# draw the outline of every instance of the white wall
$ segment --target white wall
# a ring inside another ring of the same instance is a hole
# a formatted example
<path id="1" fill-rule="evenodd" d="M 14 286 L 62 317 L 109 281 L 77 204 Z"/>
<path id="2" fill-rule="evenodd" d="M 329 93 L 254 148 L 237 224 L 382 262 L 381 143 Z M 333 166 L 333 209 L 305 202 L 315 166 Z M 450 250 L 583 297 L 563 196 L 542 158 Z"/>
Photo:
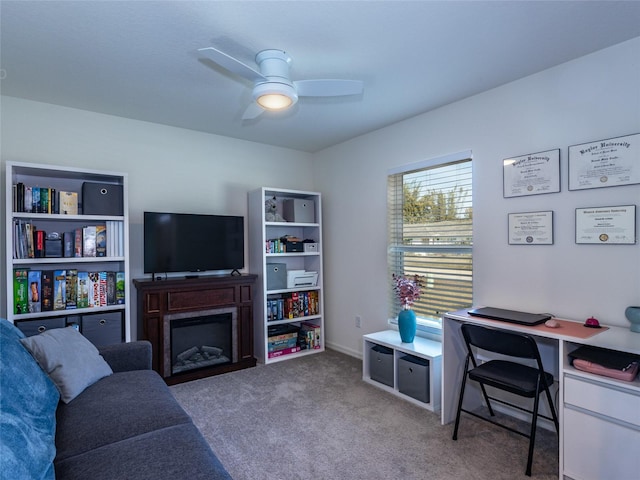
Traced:
<path id="1" fill-rule="evenodd" d="M 559 317 L 581 320 L 593 315 L 606 324 L 629 327 L 623 312 L 628 305 L 640 305 L 640 245 L 576 245 L 574 241 L 574 212 L 577 207 L 640 204 L 640 185 L 573 191 L 567 191 L 567 146 L 640 132 L 640 37 L 627 42 L 335 146 L 314 155 L 315 187 L 323 193 L 325 271 L 324 276 L 327 344 L 355 354 L 362 353 L 361 334 L 387 328 L 388 307 L 386 291 L 386 175 L 391 167 L 467 150 L 474 152 L 474 302 L 478 305 L 490 305 L 536 312 L 550 312 Z M 502 193 L 502 160 L 509 157 L 559 148 L 561 152 L 561 193 L 504 199 Z M 509 246 L 507 240 L 507 213 L 554 210 L 554 240 L 553 246 Z M 355 315 L 363 315 L 362 328 L 355 328 Z"/>
<path id="2" fill-rule="evenodd" d="M 263 186 L 311 190 L 313 186 L 311 172 L 311 155 L 302 152 L 219 136 L 9 97 L 1 97 L 2 175 L 6 174 L 5 161 L 16 161 L 100 169 L 128 173 L 129 189 L 131 278 L 143 277 L 142 217 L 145 210 L 238 215 L 247 216 L 247 191 Z M 0 295 L 0 311 L 5 312 L 6 295 Z M 131 311 L 132 325 L 136 325 L 136 309 L 133 303 Z M 245 251 L 246 266 L 248 271 L 248 255 Z M 131 298 L 135 299 L 135 291 L 132 287 Z M 2 208 L 2 225 L 6 225 Z M 2 254 L 2 271 L 5 262 Z"/>
<path id="3" fill-rule="evenodd" d="M 581 320 L 593 314 L 607 324 L 629 326 L 623 314 L 627 305 L 640 305 L 640 246 L 591 246 L 574 244 L 574 208 L 623 204 L 640 204 L 640 185 L 567 192 L 567 147 L 574 144 L 640 132 L 640 38 L 619 45 L 358 138 L 313 155 L 223 137 L 7 97 L 1 97 L 2 175 L 9 160 L 113 170 L 129 173 L 131 228 L 131 277 L 142 275 L 142 211 L 147 210 L 170 210 L 246 215 L 246 193 L 259 185 L 321 191 L 323 196 L 327 345 L 355 354 L 361 353 L 361 334 L 387 328 L 386 257 L 386 175 L 390 167 L 470 149 L 474 159 L 474 302 L 532 311 L 550 311 L 558 316 Z M 508 199 L 502 199 L 502 160 L 507 157 L 557 148 L 561 148 L 561 193 Z M 555 242 L 552 246 L 508 246 L 507 241 L 507 213 L 542 210 L 554 210 Z M 362 329 L 355 328 L 355 314 L 363 316 Z M 4 312 L 5 296 L 0 292 L 0 309 Z"/>

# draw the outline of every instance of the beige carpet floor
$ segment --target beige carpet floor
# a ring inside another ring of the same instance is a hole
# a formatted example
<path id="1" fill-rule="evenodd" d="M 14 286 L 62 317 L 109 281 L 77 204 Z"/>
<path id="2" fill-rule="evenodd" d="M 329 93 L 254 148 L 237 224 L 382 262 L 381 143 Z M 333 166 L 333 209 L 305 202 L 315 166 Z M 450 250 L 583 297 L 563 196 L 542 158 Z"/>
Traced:
<path id="1" fill-rule="evenodd" d="M 363 382 L 361 360 L 330 350 L 321 353 L 172 386 L 171 391 L 192 418 L 234 480 L 319 479 L 509 480 L 524 479 L 528 441 L 524 438 L 467 415 L 462 418 L 458 441 L 451 441 L 452 425 L 441 425 L 438 415 Z M 558 441 L 555 433 L 539 429 L 533 465 L 533 479 L 558 479 Z"/>

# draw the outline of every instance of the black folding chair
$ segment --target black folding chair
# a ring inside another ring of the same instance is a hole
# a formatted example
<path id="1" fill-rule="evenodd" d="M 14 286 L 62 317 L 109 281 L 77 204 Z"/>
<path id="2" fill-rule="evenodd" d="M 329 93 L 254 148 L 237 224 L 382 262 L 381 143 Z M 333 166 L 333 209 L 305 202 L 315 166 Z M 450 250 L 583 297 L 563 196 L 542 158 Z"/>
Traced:
<path id="1" fill-rule="evenodd" d="M 529 445 L 526 475 L 531 476 L 531 470 L 538 416 L 552 420 L 558 433 L 558 420 L 549 388 L 554 382 L 553 375 L 544 371 L 537 345 L 534 339 L 529 335 L 464 323 L 461 328 L 467 349 L 467 353 L 461 385 L 453 437 L 456 441 L 462 411 L 523 436 L 529 439 Z M 530 432 L 527 434 L 462 407 L 467 377 L 479 383 L 482 393 L 490 414 L 493 418 L 494 412 L 489 399 L 532 414 Z M 529 410 L 500 399 L 488 396 L 485 385 L 489 386 L 524 397 L 534 399 L 533 409 Z M 478 360 L 478 350 L 497 353 L 508 357 L 535 360 L 536 367 L 528 366 L 514 361 L 499 359 L 482 362 Z M 546 396 L 552 417 L 548 417 L 538 413 L 539 397 L 543 391 Z"/>

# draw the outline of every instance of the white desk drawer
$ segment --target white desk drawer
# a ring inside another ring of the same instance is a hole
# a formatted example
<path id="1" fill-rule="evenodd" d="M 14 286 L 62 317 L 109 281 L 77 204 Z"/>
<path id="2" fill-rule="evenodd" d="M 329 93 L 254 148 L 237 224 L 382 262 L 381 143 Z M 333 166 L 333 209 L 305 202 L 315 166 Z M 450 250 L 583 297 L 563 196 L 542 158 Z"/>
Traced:
<path id="1" fill-rule="evenodd" d="M 573 479 L 582 480 L 626 480 L 635 479 L 640 468 L 640 460 L 637 447 L 640 443 L 640 431 L 629 428 L 574 410 L 569 407 L 564 409 L 564 446 L 563 450 L 564 468 L 564 474 Z"/>
<path id="2" fill-rule="evenodd" d="M 640 395 L 630 390 L 619 389 L 615 389 L 607 385 L 602 385 L 570 376 L 566 376 L 564 383 L 564 398 L 565 404 L 573 405 L 600 414 L 640 427 Z"/>

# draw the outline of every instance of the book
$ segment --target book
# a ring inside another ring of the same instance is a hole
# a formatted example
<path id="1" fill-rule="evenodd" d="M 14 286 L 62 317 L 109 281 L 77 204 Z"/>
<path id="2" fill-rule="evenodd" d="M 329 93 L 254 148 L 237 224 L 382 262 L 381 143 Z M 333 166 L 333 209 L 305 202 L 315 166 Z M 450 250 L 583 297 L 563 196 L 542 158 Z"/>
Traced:
<path id="1" fill-rule="evenodd" d="M 288 349 L 294 347 L 298 345 L 298 337 L 297 334 L 295 338 L 286 339 L 273 342 L 268 342 L 268 352 L 273 352 Z"/>
<path id="2" fill-rule="evenodd" d="M 107 257 L 107 231 L 105 225 L 98 225 L 95 227 L 96 231 L 96 235 L 95 239 L 96 245 L 96 257 Z"/>
<path id="3" fill-rule="evenodd" d="M 26 231 L 25 221 L 23 220 L 14 220 L 14 258 L 22 259 L 27 258 Z"/>
<path id="4" fill-rule="evenodd" d="M 107 305 L 116 305 L 116 272 L 112 271 L 106 271 L 106 290 L 107 288 L 106 299 Z"/>
<path id="5" fill-rule="evenodd" d="M 35 270 L 28 270 L 28 309 L 29 313 L 34 313 L 41 312 L 41 271 Z"/>
<path id="6" fill-rule="evenodd" d="M 83 243 L 82 228 L 76 228 L 74 231 L 75 236 L 74 243 L 74 257 L 82 257 L 83 255 Z"/>
<path id="7" fill-rule="evenodd" d="M 30 213 L 32 212 L 33 204 L 33 198 L 32 191 L 33 187 L 28 186 L 24 186 L 24 198 L 23 202 L 24 206 L 24 211 Z"/>
<path id="8" fill-rule="evenodd" d="M 320 341 L 321 333 L 321 326 L 313 324 L 309 322 L 302 322 L 300 326 L 300 339 L 306 346 L 306 348 L 313 349 L 320 349 L 321 347 Z"/>
<path id="9" fill-rule="evenodd" d="M 53 310 L 62 310 L 66 309 L 66 270 L 55 270 L 53 278 Z"/>
<path id="10" fill-rule="evenodd" d="M 59 214 L 78 215 L 78 193 L 76 192 L 60 191 L 58 197 L 59 195 Z"/>
<path id="11" fill-rule="evenodd" d="M 63 237 L 63 257 L 75 257 L 75 231 L 70 231 L 64 232 Z"/>
<path id="12" fill-rule="evenodd" d="M 96 257 L 96 226 L 85 226 L 82 230 L 82 235 L 83 241 L 82 248 L 82 252 L 83 257 Z"/>
<path id="13" fill-rule="evenodd" d="M 40 190 L 40 213 L 50 213 L 49 208 L 49 189 L 45 187 L 41 187 Z"/>
<path id="14" fill-rule="evenodd" d="M 293 347 L 292 347 L 281 350 L 270 352 L 268 352 L 268 358 L 274 358 L 298 352 L 302 349 L 301 348 L 297 346 Z"/>
<path id="15" fill-rule="evenodd" d="M 35 258 L 35 251 L 33 239 L 34 238 L 33 231 L 33 226 L 31 222 L 27 221 L 25 224 L 25 237 L 27 249 L 27 258 Z"/>
<path id="16" fill-rule="evenodd" d="M 45 241 L 46 233 L 42 230 L 34 230 L 34 248 L 35 258 L 45 258 Z"/>
<path id="17" fill-rule="evenodd" d="M 50 270 L 46 270 L 41 272 L 41 307 L 42 311 L 49 311 L 53 310 L 53 276 L 54 272 Z"/>
<path id="18" fill-rule="evenodd" d="M 106 233 L 106 256 L 109 257 L 114 256 L 114 248 L 113 243 L 115 226 L 113 221 L 105 221 Z"/>
<path id="19" fill-rule="evenodd" d="M 100 307 L 100 279 L 99 272 L 88 272 L 89 288 L 89 307 Z"/>
<path id="20" fill-rule="evenodd" d="M 25 212 L 25 206 L 24 202 L 25 196 L 25 184 L 19 181 L 16 185 L 16 205 L 15 212 Z"/>
<path id="21" fill-rule="evenodd" d="M 58 204 L 57 192 L 55 188 L 50 188 L 49 191 L 49 201 L 50 203 L 49 208 L 49 213 L 53 214 L 57 214 L 59 213 Z"/>
<path id="22" fill-rule="evenodd" d="M 88 272 L 84 271 L 79 271 L 77 274 L 77 308 L 89 308 L 89 301 L 90 285 L 89 276 Z"/>
<path id="23" fill-rule="evenodd" d="M 116 272 L 116 304 L 125 304 L 125 276 L 124 272 Z"/>
<path id="24" fill-rule="evenodd" d="M 73 309 L 77 308 L 78 288 L 78 269 L 66 269 L 66 289 L 65 293 L 66 303 L 66 309 Z"/>
<path id="25" fill-rule="evenodd" d="M 111 257 L 119 256 L 123 256 L 123 247 L 121 239 L 123 232 L 122 222 L 116 221 L 106 221 L 106 233 L 107 245 L 106 256 Z"/>
<path id="26" fill-rule="evenodd" d="M 312 310 L 311 315 L 316 315 L 320 314 L 319 293 L 318 291 L 313 291 L 311 292 L 310 292 L 312 303 Z"/>
<path id="27" fill-rule="evenodd" d="M 300 309 L 300 304 L 299 293 L 294 291 L 291 295 L 292 302 L 291 307 L 292 305 L 292 309 L 289 313 L 289 318 L 296 318 L 302 316 L 302 313 Z"/>
<path id="28" fill-rule="evenodd" d="M 298 333 L 299 332 L 295 331 L 294 332 L 284 333 L 286 334 L 272 335 L 268 336 L 268 342 L 275 342 L 283 340 L 291 339 L 293 338 L 294 339 L 298 337 Z"/>
<path id="29" fill-rule="evenodd" d="M 102 270 L 99 274 L 99 305 L 96 306 L 107 306 L 107 272 Z"/>
<path id="30" fill-rule="evenodd" d="M 266 307 L 266 309 L 267 321 L 271 321 L 275 320 L 273 317 L 272 311 L 273 307 L 272 307 L 274 300 L 267 300 Z"/>
<path id="31" fill-rule="evenodd" d="M 28 312 L 28 270 L 26 269 L 19 268 L 14 270 L 14 314 L 23 314 Z"/>
<path id="32" fill-rule="evenodd" d="M 40 188 L 38 187 L 33 187 L 32 190 L 32 207 L 31 212 L 36 213 L 41 213 L 40 192 Z"/>
<path id="33" fill-rule="evenodd" d="M 116 222 L 117 227 L 116 240 L 116 256 L 124 256 L 124 233 L 125 231 L 124 222 L 120 221 Z"/>

